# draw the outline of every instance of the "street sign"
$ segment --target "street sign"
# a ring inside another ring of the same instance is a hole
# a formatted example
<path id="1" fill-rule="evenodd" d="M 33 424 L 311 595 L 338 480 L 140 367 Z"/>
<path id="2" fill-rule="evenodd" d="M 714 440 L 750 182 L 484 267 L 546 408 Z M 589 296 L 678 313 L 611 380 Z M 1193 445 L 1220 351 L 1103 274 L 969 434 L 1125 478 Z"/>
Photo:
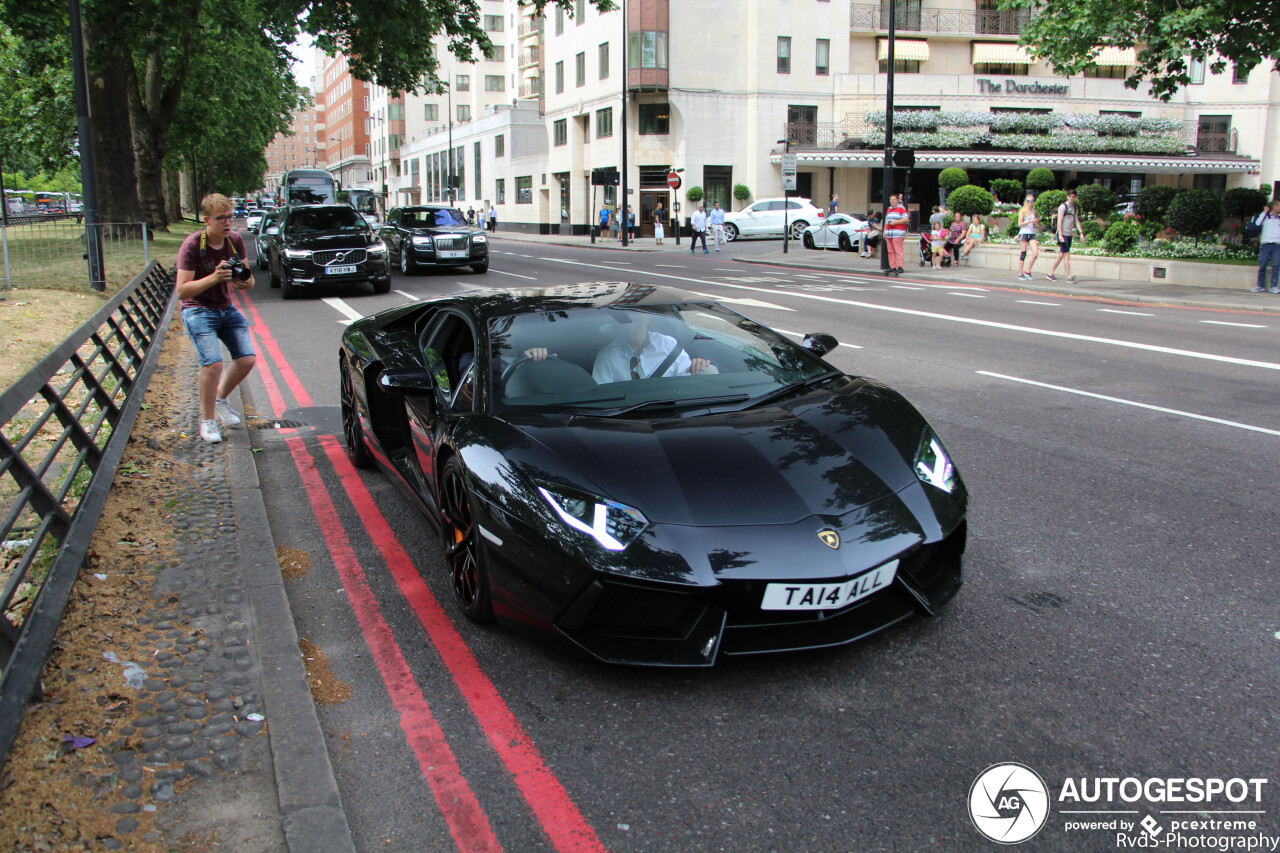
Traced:
<path id="1" fill-rule="evenodd" d="M 673 190 L 679 189 L 682 183 L 680 175 L 675 170 L 669 172 L 667 179 L 669 187 Z"/>
<path id="2" fill-rule="evenodd" d="M 781 157 L 782 187 L 783 191 L 795 191 L 797 188 L 797 155 L 793 153 L 784 153 Z"/>

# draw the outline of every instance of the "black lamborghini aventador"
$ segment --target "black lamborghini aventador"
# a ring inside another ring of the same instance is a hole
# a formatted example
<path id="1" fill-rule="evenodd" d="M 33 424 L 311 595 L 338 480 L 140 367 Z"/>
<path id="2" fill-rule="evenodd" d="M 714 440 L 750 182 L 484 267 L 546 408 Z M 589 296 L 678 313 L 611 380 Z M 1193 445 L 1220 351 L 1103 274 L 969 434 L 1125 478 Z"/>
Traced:
<path id="1" fill-rule="evenodd" d="M 933 614 L 962 584 L 967 490 L 939 437 L 911 404 L 883 384 L 840 372 L 821 358 L 838 344 L 830 334 L 810 334 L 801 345 L 703 296 L 628 283 L 597 283 L 535 290 L 469 292 L 400 307 L 359 320 L 346 330 L 338 359 L 346 450 L 355 465 L 378 464 L 438 528 L 458 604 L 468 619 L 544 627 L 606 662 L 666 666 L 710 666 L 719 656 L 847 644 L 917 614 Z"/>

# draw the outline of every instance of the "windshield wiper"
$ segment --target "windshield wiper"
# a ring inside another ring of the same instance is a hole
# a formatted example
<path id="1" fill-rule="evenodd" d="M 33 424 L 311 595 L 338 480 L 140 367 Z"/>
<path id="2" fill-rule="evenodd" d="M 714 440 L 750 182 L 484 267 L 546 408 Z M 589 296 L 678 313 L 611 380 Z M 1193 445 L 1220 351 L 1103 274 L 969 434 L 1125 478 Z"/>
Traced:
<path id="1" fill-rule="evenodd" d="M 771 403 L 794 392 L 820 384 L 825 381 L 835 378 L 841 375 L 838 371 L 831 371 L 805 380 L 799 383 L 786 386 L 769 393 L 753 401 L 747 408 L 754 408 Z"/>
<path id="2" fill-rule="evenodd" d="M 684 407 L 698 407 L 710 405 L 727 404 L 742 402 L 750 399 L 749 394 L 735 394 L 709 397 L 650 400 L 622 408 L 599 413 L 601 417 L 614 417 L 646 409 L 654 409 Z"/>

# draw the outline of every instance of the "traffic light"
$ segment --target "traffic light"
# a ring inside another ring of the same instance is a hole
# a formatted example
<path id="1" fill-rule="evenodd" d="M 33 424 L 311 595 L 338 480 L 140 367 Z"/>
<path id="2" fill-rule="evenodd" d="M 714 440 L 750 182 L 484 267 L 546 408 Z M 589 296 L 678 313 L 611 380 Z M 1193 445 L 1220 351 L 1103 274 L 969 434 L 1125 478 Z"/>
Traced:
<path id="1" fill-rule="evenodd" d="M 915 149 L 895 149 L 892 156 L 893 165 L 899 168 L 913 168 L 915 164 Z"/>

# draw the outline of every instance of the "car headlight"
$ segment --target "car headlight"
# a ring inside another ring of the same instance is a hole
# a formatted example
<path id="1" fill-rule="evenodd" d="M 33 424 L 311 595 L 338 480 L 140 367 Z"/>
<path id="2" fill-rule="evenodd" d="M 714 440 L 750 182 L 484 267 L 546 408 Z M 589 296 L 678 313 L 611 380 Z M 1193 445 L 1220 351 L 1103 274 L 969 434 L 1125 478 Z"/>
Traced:
<path id="1" fill-rule="evenodd" d="M 433 246 L 433 240 L 431 236 L 425 235 L 416 235 L 411 238 L 412 245 L 430 248 Z"/>
<path id="2" fill-rule="evenodd" d="M 387 251 L 385 244 L 378 242 L 367 247 L 367 254 L 377 256 L 385 255 Z"/>
<path id="3" fill-rule="evenodd" d="M 627 505 L 564 486 L 553 484 L 538 484 L 538 491 L 566 525 L 595 539 L 601 546 L 610 551 L 622 551 L 643 532 L 648 522 L 640 511 Z"/>
<path id="4" fill-rule="evenodd" d="M 920 480 L 948 493 L 952 493 L 957 481 L 956 472 L 948 454 L 938 438 L 933 434 L 932 430 L 926 430 L 915 458 L 914 470 Z"/>
<path id="5" fill-rule="evenodd" d="M 312 256 L 312 251 L 299 249 L 285 248 L 284 252 L 286 257 L 291 260 L 309 260 Z"/>
<path id="6" fill-rule="evenodd" d="M 474 243 L 487 243 L 487 236 L 483 234 L 475 234 L 471 236 Z"/>

